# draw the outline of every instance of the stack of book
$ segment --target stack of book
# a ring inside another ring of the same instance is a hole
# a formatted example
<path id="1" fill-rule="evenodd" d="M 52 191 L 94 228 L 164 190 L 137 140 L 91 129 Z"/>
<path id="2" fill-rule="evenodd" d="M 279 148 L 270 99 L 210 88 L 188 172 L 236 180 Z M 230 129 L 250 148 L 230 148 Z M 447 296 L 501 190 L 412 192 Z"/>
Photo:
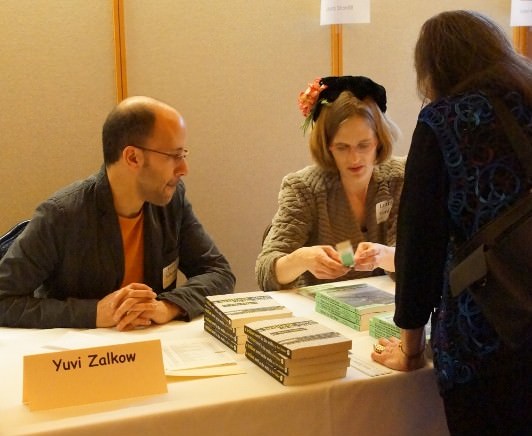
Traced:
<path id="1" fill-rule="evenodd" d="M 369 335 L 377 339 L 382 338 L 387 338 L 392 337 L 400 338 L 400 328 L 396 326 L 393 320 L 394 312 L 385 312 L 374 315 L 369 322 Z M 429 320 L 425 327 L 425 332 L 427 339 L 430 337 L 430 331 L 431 323 L 429 318 Z"/>
<path id="2" fill-rule="evenodd" d="M 349 353 L 352 343 L 350 339 L 313 320 L 300 317 L 293 317 L 281 319 L 265 320 L 248 323 L 243 327 L 247 337 L 245 348 L 246 357 L 279 382 L 285 385 L 298 385 L 344 377 L 350 364 Z"/>
<path id="3" fill-rule="evenodd" d="M 395 324 L 393 320 L 394 312 L 383 312 L 372 317 L 369 322 L 369 336 L 376 338 L 387 338 L 392 337 L 400 338 L 400 329 Z"/>
<path id="4" fill-rule="evenodd" d="M 331 289 L 331 284 L 329 283 L 323 283 L 321 284 L 313 285 L 297 288 L 297 292 L 298 294 L 308 298 L 314 300 L 317 293 L 323 290 L 327 290 Z"/>
<path id="5" fill-rule="evenodd" d="M 363 283 L 361 284 L 354 284 L 338 287 L 333 287 L 317 292 L 315 296 L 315 309 L 316 311 L 356 330 L 361 331 L 368 330 L 369 326 L 369 321 L 375 314 L 383 312 L 393 311 L 395 307 L 394 295 L 370 285 Z"/>
<path id="6" fill-rule="evenodd" d="M 244 346 L 247 338 L 244 329 L 244 324 L 248 322 L 266 319 L 283 318 L 291 316 L 293 312 L 279 303 L 270 295 L 261 291 L 253 292 L 207 296 L 205 301 L 204 312 L 204 330 L 219 340 L 237 353 L 244 353 Z"/>

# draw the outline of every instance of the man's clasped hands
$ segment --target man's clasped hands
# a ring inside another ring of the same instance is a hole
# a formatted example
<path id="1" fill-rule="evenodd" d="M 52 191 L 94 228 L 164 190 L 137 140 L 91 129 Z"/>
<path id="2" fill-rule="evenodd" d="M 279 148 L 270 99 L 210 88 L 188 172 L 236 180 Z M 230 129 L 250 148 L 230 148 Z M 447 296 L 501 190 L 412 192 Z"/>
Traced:
<path id="1" fill-rule="evenodd" d="M 120 331 L 130 330 L 139 327 L 149 326 L 153 324 L 163 324 L 177 317 L 180 311 L 179 307 L 164 300 L 160 300 L 156 299 L 157 295 L 149 286 L 139 283 L 132 283 L 107 295 L 98 302 L 97 308 L 96 327 L 115 327 Z"/>

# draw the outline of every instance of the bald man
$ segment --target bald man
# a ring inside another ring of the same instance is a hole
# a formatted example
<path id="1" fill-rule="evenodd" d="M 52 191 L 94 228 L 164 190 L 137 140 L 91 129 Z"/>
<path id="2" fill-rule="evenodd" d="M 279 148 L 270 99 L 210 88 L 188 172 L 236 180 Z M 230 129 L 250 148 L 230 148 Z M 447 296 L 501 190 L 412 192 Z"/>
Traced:
<path id="1" fill-rule="evenodd" d="M 79 328 L 112 327 L 123 330 L 165 323 L 177 319 L 190 320 L 202 314 L 205 296 L 233 292 L 235 280 L 228 263 L 196 217 L 186 197 L 182 177 L 188 174 L 185 120 L 175 109 L 165 103 L 146 97 L 131 97 L 118 104 L 107 117 L 102 130 L 104 165 L 97 174 L 64 188 L 40 205 L 23 233 L 16 239 L 0 262 L 0 326 L 35 328 L 75 327 Z M 178 269 L 187 279 L 182 285 L 176 282 Z"/>

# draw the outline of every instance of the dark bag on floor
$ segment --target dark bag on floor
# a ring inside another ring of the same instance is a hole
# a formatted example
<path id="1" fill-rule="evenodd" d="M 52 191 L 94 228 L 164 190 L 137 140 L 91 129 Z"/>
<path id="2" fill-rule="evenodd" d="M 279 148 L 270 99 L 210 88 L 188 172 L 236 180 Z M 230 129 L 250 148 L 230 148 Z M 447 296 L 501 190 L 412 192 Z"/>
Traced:
<path id="1" fill-rule="evenodd" d="M 532 282 L 530 275 L 532 268 L 532 192 L 528 192 L 502 214 L 482 227 L 477 233 L 458 250 L 455 259 L 455 266 L 451 269 L 449 278 L 452 295 L 457 297 L 464 289 L 474 285 L 470 290 L 474 299 L 480 307 L 484 315 L 496 331 L 503 342 L 513 349 L 524 347 L 528 349 L 532 346 Z M 526 168 L 528 177 L 532 179 L 532 146 L 502 102 L 494 100 L 493 105 L 519 158 Z"/>

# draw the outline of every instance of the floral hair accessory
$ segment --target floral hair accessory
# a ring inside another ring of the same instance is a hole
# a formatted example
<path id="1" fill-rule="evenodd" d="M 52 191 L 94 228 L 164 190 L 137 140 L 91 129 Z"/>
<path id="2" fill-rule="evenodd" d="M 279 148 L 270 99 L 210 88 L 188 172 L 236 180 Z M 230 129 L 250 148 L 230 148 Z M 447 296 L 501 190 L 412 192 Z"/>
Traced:
<path id="1" fill-rule="evenodd" d="M 369 98 L 373 100 L 381 111 L 385 114 L 387 107 L 387 102 L 386 91 L 383 86 L 364 76 L 330 76 L 328 77 L 318 78 L 308 85 L 307 89 L 300 93 L 298 101 L 300 110 L 305 118 L 302 128 L 304 133 L 311 124 L 316 121 L 321 112 L 322 106 L 334 102 L 342 92 L 347 91 L 353 94 L 357 99 L 362 100 Z"/>
<path id="2" fill-rule="evenodd" d="M 311 83 L 309 83 L 307 89 L 299 94 L 298 102 L 299 108 L 305 118 L 305 120 L 302 126 L 303 132 L 307 131 L 306 130 L 313 120 L 313 115 L 320 93 L 327 88 L 327 85 L 323 84 L 321 78 L 317 78 Z"/>
<path id="3" fill-rule="evenodd" d="M 300 93 L 299 100 L 299 106 L 306 119 L 302 126 L 303 132 L 305 132 L 309 125 L 317 120 L 321 112 L 322 106 L 334 102 L 342 92 L 347 91 L 351 93 L 360 100 L 364 100 L 368 98 L 372 99 L 376 104 L 383 114 L 386 112 L 387 104 L 386 90 L 383 86 L 364 76 L 330 76 L 314 80 L 305 91 Z"/>
<path id="4" fill-rule="evenodd" d="M 300 92 L 298 101 L 299 103 L 299 107 L 304 117 L 308 117 L 312 111 L 319 95 L 321 91 L 327 88 L 327 86 L 321 83 L 321 78 L 317 78 L 311 83 L 309 83 L 307 89 L 304 91 Z"/>

